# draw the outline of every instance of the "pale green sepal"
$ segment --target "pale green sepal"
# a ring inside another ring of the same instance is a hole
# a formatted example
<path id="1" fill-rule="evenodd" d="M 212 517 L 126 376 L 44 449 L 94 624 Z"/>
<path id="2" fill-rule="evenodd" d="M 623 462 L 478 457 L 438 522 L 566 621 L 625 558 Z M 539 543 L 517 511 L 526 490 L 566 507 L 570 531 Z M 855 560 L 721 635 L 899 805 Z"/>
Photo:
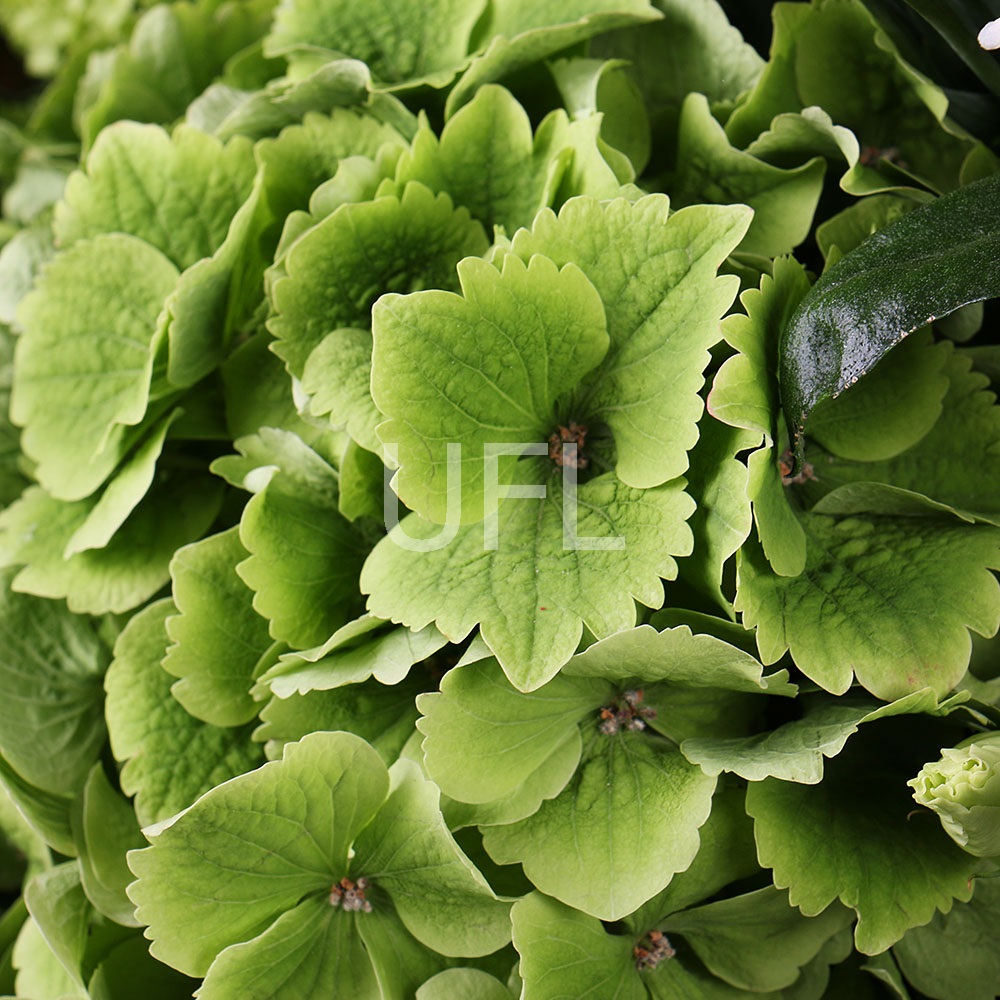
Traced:
<path id="1" fill-rule="evenodd" d="M 224 145 L 214 137 L 182 125 L 171 135 L 159 126 L 122 121 L 104 130 L 87 158 L 84 170 L 70 177 L 63 202 L 57 207 L 55 228 L 58 244 L 67 247 L 82 239 L 108 233 L 131 234 L 160 251 L 181 271 L 210 256 L 223 244 L 234 216 L 249 195 L 255 172 L 251 142 L 241 138 Z"/>
<path id="2" fill-rule="evenodd" d="M 108 544 L 152 486 L 158 461 L 170 428 L 182 414 L 183 410 L 175 409 L 153 427 L 150 433 L 110 481 L 80 527 L 73 533 L 64 550 L 64 555 L 67 559 L 79 552 L 103 548 Z"/>
<path id="3" fill-rule="evenodd" d="M 648 624 L 599 640 L 568 662 L 563 671 L 566 675 L 604 679 L 610 682 L 641 678 L 647 684 L 663 682 L 686 687 L 705 687 L 725 690 L 793 696 L 798 688 L 789 682 L 784 672 L 764 678 L 762 664 L 751 655 L 711 635 L 694 633 L 685 625 L 658 631 Z"/>
<path id="4" fill-rule="evenodd" d="M 581 681 L 558 675 L 534 692 L 525 695 L 512 687 L 495 660 L 490 659 L 451 670 L 442 681 L 440 691 L 420 695 L 416 704 L 422 714 L 418 727 L 425 737 L 423 747 L 427 771 L 447 795 L 467 803 L 490 803 L 513 793 L 536 772 L 547 767 L 559 747 L 567 743 L 577 748 L 566 781 L 580 760 L 579 724 L 614 693 L 611 685 L 600 677 Z"/>
<path id="5" fill-rule="evenodd" d="M 571 264 L 559 268 L 546 257 L 534 256 L 526 263 L 507 255 L 500 270 L 483 260 L 466 259 L 457 266 L 463 294 L 435 290 L 381 297 L 373 311 L 372 396 L 387 420 L 378 427 L 378 435 L 400 464 L 392 485 L 408 508 L 437 523 L 475 524 L 487 516 L 488 489 L 508 480 L 519 456 L 529 444 L 547 441 L 558 423 L 570 421 L 557 410 L 557 404 L 603 359 L 609 344 L 601 298 L 579 268 Z M 494 485 L 487 468 L 492 454 L 498 479 Z M 493 453 L 493 446 L 510 449 Z"/>
<path id="6" fill-rule="evenodd" d="M 769 886 L 760 890 L 696 907 L 669 916 L 660 924 L 664 931 L 679 933 L 711 972 L 734 987 L 756 993 L 787 988 L 798 979 L 801 968 L 814 958 L 829 939 L 852 923 L 851 911 L 834 903 L 819 915 L 809 919 L 789 903 L 787 894 Z"/>
<path id="7" fill-rule="evenodd" d="M 27 783 L 54 794 L 71 796 L 80 792 L 106 737 L 101 711 L 101 683 L 109 655 L 90 620 L 69 613 L 64 605 L 10 591 L 11 569 L 0 574 L 0 638 L 4 651 L 0 672 L 4 695 L 0 700 L 0 752 Z"/>
<path id="8" fill-rule="evenodd" d="M 239 530 L 240 542 L 251 554 L 236 567 L 240 578 L 254 592 L 253 609 L 268 621 L 271 636 L 296 648 L 308 648 L 323 642 L 357 612 L 361 597 L 357 593 L 357 578 L 368 547 L 339 511 L 338 476 L 324 458 L 291 433 L 272 431 L 270 437 L 282 449 L 275 457 L 280 464 L 267 481 L 244 508 Z"/>
<path id="9" fill-rule="evenodd" d="M 364 615 L 342 627 L 323 645 L 306 651 L 286 654 L 257 680 L 257 689 L 269 691 L 279 698 L 363 682 L 373 677 L 383 685 L 394 685 L 404 680 L 413 665 L 426 659 L 447 645 L 447 639 L 432 625 L 416 632 L 405 628 L 388 626 L 383 620 Z"/>
<path id="10" fill-rule="evenodd" d="M 681 205 L 709 203 L 747 205 L 754 210 L 753 220 L 740 245 L 741 252 L 771 257 L 789 253 L 809 235 L 822 188 L 826 167 L 824 159 L 816 157 L 796 168 L 782 169 L 732 147 L 722 127 L 714 118 L 704 94 L 690 94 L 681 109 L 677 158 L 678 168 L 670 187 L 672 198 Z"/>
<path id="11" fill-rule="evenodd" d="M 967 901 L 972 893 L 970 877 L 982 863 L 951 842 L 933 815 L 912 815 L 912 803 L 904 780 L 917 769 L 923 752 L 913 735 L 920 731 L 903 719 L 887 719 L 854 737 L 843 752 L 827 764 L 824 779 L 814 786 L 769 778 L 749 785 L 746 811 L 754 818 L 758 855 L 762 864 L 773 869 L 775 886 L 789 889 L 789 900 L 807 915 L 818 914 L 837 898 L 859 914 L 854 939 L 860 953 L 877 955 L 901 938 L 906 931 L 929 921 L 937 909 L 947 913 L 954 900 Z M 898 742 L 899 750 L 887 764 L 874 770 L 871 756 L 886 754 L 879 738 Z"/>
<path id="12" fill-rule="evenodd" d="M 606 920 L 620 920 L 666 886 L 674 874 L 690 866 L 699 848 L 698 829 L 708 818 L 717 781 L 686 761 L 668 741 L 642 733 L 622 732 L 614 735 L 589 736 L 580 767 L 562 792 L 531 816 L 510 826 L 491 826 L 484 830 L 484 843 L 491 857 L 500 864 L 520 863 L 537 888 L 590 915 Z"/>
<path id="13" fill-rule="evenodd" d="M 37 463 L 35 477 L 57 499 L 78 500 L 93 492 L 111 473 L 123 456 L 125 427 L 139 424 L 146 412 L 153 366 L 153 346 L 158 313 L 177 280 L 177 270 L 159 251 L 130 236 L 115 233 L 95 236 L 56 256 L 45 268 L 34 290 L 19 304 L 18 321 L 23 330 L 16 350 L 16 374 L 11 399 L 11 419 L 25 428 L 21 446 Z M 52 405 L 52 391 L 57 392 L 59 406 Z"/>
<path id="14" fill-rule="evenodd" d="M 512 909 L 513 939 L 520 955 L 520 975 L 525 985 L 525 995 L 541 1000 L 566 1000 L 570 997 L 613 997 L 617 1000 L 647 1000 L 648 992 L 635 969 L 632 951 L 634 943 L 630 937 L 608 934 L 599 921 L 535 891 L 518 901 Z"/>
<path id="15" fill-rule="evenodd" d="M 239 726 L 255 718 L 258 706 L 249 693 L 257 666 L 271 645 L 267 622 L 253 610 L 253 593 L 237 575 L 236 567 L 248 554 L 240 541 L 238 526 L 178 549 L 171 562 L 173 598 L 179 613 L 166 621 L 166 630 L 172 642 L 162 662 L 163 669 L 180 680 L 171 687 L 174 696 L 192 716 L 217 726 Z"/>
<path id="16" fill-rule="evenodd" d="M 527 692 L 544 685 L 576 651 L 584 624 L 599 638 L 635 626 L 635 599 L 653 608 L 662 604 L 662 578 L 674 578 L 677 570 L 673 554 L 689 554 L 693 541 L 685 521 L 694 507 L 680 480 L 642 491 L 628 488 L 609 472 L 578 488 L 577 548 L 566 538 L 561 483 L 550 481 L 546 500 L 506 499 L 499 504 L 495 550 L 486 547 L 482 524 L 441 536 L 447 530 L 412 515 L 394 528 L 374 549 L 362 569 L 361 590 L 371 595 L 367 606 L 372 613 L 419 630 L 432 622 L 453 642 L 462 641 L 478 623 L 485 640 L 516 687 Z"/>
<path id="17" fill-rule="evenodd" d="M 929 924 L 911 929 L 893 948 L 893 954 L 910 982 L 928 996 L 940 997 L 944 1000 L 991 1000 L 1000 993 L 1000 957 L 991 945 L 1000 917 L 1000 882 L 993 878 L 980 878 L 975 881 L 973 898 L 968 902 L 956 904 L 947 914 L 935 914 Z"/>
<path id="18" fill-rule="evenodd" d="M 171 694 L 172 677 L 159 666 L 169 643 L 165 627 L 166 618 L 177 611 L 171 600 L 166 599 L 153 603 L 131 618 L 115 645 L 115 657 L 105 676 L 106 701 L 105 710 L 112 753 L 122 765 L 120 776 L 122 790 L 133 799 L 136 815 L 143 825 L 159 822 L 171 817 L 217 785 L 264 762 L 260 746 L 251 741 L 249 728 L 221 728 L 205 724 L 191 716 Z"/>
<path id="19" fill-rule="evenodd" d="M 591 373 L 580 370 L 581 384 L 574 392 L 566 419 L 606 421 L 614 435 L 617 474 L 627 485 L 642 488 L 658 485 L 685 473 L 689 451 L 698 439 L 697 423 L 704 409 L 700 395 L 710 349 L 719 340 L 719 320 L 731 305 L 738 286 L 734 277 L 716 275 L 719 267 L 745 234 L 752 214 L 744 207 L 693 206 L 668 215 L 669 201 L 664 195 L 651 195 L 634 202 L 619 198 L 606 202 L 584 197 L 571 199 L 557 215 L 547 210 L 538 215 L 532 229 L 515 234 L 512 251 L 525 260 L 542 253 L 560 267 L 577 265 L 599 293 L 607 319 L 609 346 L 599 366 Z"/>
<path id="20" fill-rule="evenodd" d="M 389 788 L 389 778 L 382 760 L 368 744 L 351 734 L 319 732 L 286 746 L 282 758 L 216 787 L 156 832 L 146 832 L 153 846 L 128 854 L 129 865 L 140 880 L 130 886 L 129 897 L 137 904 L 136 917 L 146 925 L 153 955 L 191 975 L 204 975 L 220 950 L 258 935 L 307 896 L 325 892 L 347 872 L 352 843 L 381 807 Z"/>
<path id="21" fill-rule="evenodd" d="M 500 980 L 480 970 L 468 968 L 455 968 L 446 970 L 427 980 L 416 992 L 416 1000 L 511 1000 L 513 994 Z"/>
<path id="22" fill-rule="evenodd" d="M 204 534 L 216 517 L 222 498 L 221 484 L 207 476 L 179 473 L 152 488 L 104 548 L 87 550 L 65 560 L 63 553 L 70 537 L 84 522 L 94 504 L 93 498 L 73 503 L 55 500 L 34 486 L 0 515 L 0 544 L 6 564 L 24 565 L 11 584 L 18 591 L 52 599 L 66 599 L 71 612 L 87 614 L 121 613 L 134 608 L 151 598 L 169 579 L 169 561 L 177 548 Z"/>
<path id="23" fill-rule="evenodd" d="M 334 909 L 323 896 L 311 896 L 283 914 L 263 932 L 250 940 L 226 948 L 216 957 L 196 995 L 199 1000 L 303 1000 L 307 997 L 329 996 L 349 996 L 354 1000 L 383 1000 L 370 960 L 355 925 L 367 917 Z"/>
<path id="24" fill-rule="evenodd" d="M 491 15 L 477 32 L 483 46 L 453 88 L 446 103 L 446 116 L 450 117 L 484 84 L 501 79 L 604 32 L 660 19 L 663 15 L 644 0 L 561 0 L 557 3 L 538 5 L 519 0 L 499 6 L 493 5 L 490 10 Z"/>
<path id="25" fill-rule="evenodd" d="M 271 56 L 296 54 L 296 49 L 318 48 L 362 61 L 369 65 L 376 80 L 389 86 L 412 87 L 424 84 L 440 87 L 446 85 L 465 61 L 472 31 L 485 6 L 485 0 L 434 0 L 418 9 L 400 10 L 389 0 L 374 3 L 350 0 L 334 9 L 298 0 L 283 0 L 277 10 L 272 30 L 265 40 L 265 53 Z"/>
<path id="26" fill-rule="evenodd" d="M 756 627 L 761 660 L 772 664 L 789 648 L 799 669 L 829 692 L 842 695 L 855 679 L 879 698 L 891 700 L 928 686 L 941 696 L 953 688 L 965 673 L 971 650 L 969 628 L 983 635 L 994 635 L 1000 625 L 1000 588 L 990 570 L 1000 565 L 1000 529 L 926 517 L 889 518 L 866 515 L 838 519 L 809 513 L 799 518 L 809 540 L 804 574 L 786 578 L 772 573 L 759 547 L 749 542 L 740 552 L 737 609 L 742 612 L 744 627 Z"/>
<path id="27" fill-rule="evenodd" d="M 509 903 L 497 899 L 484 878 L 455 843 L 440 812 L 438 787 L 424 777 L 416 763 L 401 758 L 390 769 L 392 788 L 376 819 L 360 833 L 355 843 L 353 867 L 387 893 L 407 930 L 426 946 L 442 954 L 455 957 L 481 956 L 494 952 L 510 941 Z"/>
<path id="28" fill-rule="evenodd" d="M 824 758 L 834 758 L 863 723 L 902 714 L 946 714 L 966 698 L 960 694 L 941 702 L 929 688 L 905 696 L 889 704 L 876 707 L 870 702 L 858 702 L 852 699 L 824 702 L 809 708 L 803 718 L 785 724 L 774 730 L 751 736 L 732 739 L 700 737 L 685 740 L 680 748 L 686 757 L 713 776 L 729 770 L 750 781 L 759 781 L 769 777 L 806 784 L 818 784 L 823 778 Z"/>
<path id="29" fill-rule="evenodd" d="M 71 820 L 78 851 L 81 885 L 90 902 L 98 912 L 124 926 L 131 927 L 141 926 L 134 916 L 134 907 L 124 891 L 134 878 L 126 863 L 126 851 L 143 846 L 139 823 L 130 803 L 109 782 L 101 763 L 97 761 L 91 770 L 80 797 L 76 800 Z"/>

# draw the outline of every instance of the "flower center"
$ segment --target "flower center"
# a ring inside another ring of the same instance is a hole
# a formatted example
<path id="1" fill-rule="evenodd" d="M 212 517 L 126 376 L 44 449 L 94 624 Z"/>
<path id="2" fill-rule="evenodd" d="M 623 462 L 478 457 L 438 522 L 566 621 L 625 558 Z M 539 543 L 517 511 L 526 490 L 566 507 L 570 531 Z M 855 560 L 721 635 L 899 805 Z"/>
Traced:
<path id="1" fill-rule="evenodd" d="M 558 466 L 579 469 L 587 468 L 588 460 L 583 454 L 583 450 L 588 429 L 586 425 L 571 421 L 567 427 L 560 425 L 555 433 L 548 438 L 549 457 Z"/>
<path id="2" fill-rule="evenodd" d="M 623 692 L 619 700 L 600 709 L 599 732 L 610 736 L 623 730 L 640 731 L 646 728 L 646 720 L 654 718 L 657 714 L 655 708 L 641 705 L 644 695 L 643 689 L 631 689 Z"/>
<path id="3" fill-rule="evenodd" d="M 662 961 L 672 958 L 676 953 L 666 936 L 658 930 L 652 930 L 633 947 L 634 964 L 637 970 L 648 971 L 655 969 Z"/>
<path id="4" fill-rule="evenodd" d="M 369 886 L 368 878 L 360 877 L 354 881 L 345 877 L 331 887 L 329 898 L 330 905 L 348 912 L 372 912 L 372 906 L 365 896 L 365 891 Z"/>

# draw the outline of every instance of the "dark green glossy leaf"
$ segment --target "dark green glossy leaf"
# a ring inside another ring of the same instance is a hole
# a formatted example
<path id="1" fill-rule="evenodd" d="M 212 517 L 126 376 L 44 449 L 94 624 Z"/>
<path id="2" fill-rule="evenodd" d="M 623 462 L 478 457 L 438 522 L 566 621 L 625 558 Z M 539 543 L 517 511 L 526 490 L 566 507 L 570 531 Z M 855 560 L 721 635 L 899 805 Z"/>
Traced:
<path id="1" fill-rule="evenodd" d="M 783 405 L 792 435 L 800 438 L 811 410 L 820 401 L 837 395 L 867 372 L 898 341 L 920 327 L 967 304 L 1000 295 L 1000 176 L 993 176 L 941 198 L 882 229 L 826 271 L 803 300 L 784 332 L 781 348 L 780 376 Z"/>

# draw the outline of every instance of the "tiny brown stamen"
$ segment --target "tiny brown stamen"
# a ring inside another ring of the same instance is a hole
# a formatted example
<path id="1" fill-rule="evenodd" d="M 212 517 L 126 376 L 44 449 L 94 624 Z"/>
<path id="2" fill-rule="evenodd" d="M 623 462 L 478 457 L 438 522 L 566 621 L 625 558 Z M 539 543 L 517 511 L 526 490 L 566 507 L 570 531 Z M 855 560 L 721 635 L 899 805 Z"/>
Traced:
<path id="1" fill-rule="evenodd" d="M 549 458 L 561 467 L 566 466 L 577 469 L 586 468 L 588 461 L 583 452 L 588 426 L 571 421 L 568 427 L 560 425 L 556 433 L 552 434 L 548 441 L 549 448 L 548 452 Z M 568 444 L 576 447 L 567 448 Z"/>
<path id="2" fill-rule="evenodd" d="M 778 459 L 778 467 L 783 486 L 800 485 L 817 479 L 812 463 L 803 461 L 800 471 L 793 475 L 794 465 L 794 454 L 791 449 L 787 449 Z"/>
<path id="3" fill-rule="evenodd" d="M 636 944 L 633 950 L 634 963 L 637 970 L 648 971 L 655 969 L 662 961 L 667 960 L 675 956 L 676 952 L 665 935 L 657 930 L 653 930 Z"/>
<path id="4" fill-rule="evenodd" d="M 623 730 L 640 731 L 646 729 L 646 720 L 656 718 L 656 709 L 641 705 L 644 695 L 643 689 L 631 689 L 623 692 L 620 700 L 600 708 L 598 730 L 605 735 L 612 735 Z"/>
<path id="5" fill-rule="evenodd" d="M 331 887 L 329 898 L 330 905 L 348 912 L 372 912 L 372 906 L 365 896 L 365 891 L 369 886 L 368 878 L 360 877 L 354 881 L 345 877 Z"/>

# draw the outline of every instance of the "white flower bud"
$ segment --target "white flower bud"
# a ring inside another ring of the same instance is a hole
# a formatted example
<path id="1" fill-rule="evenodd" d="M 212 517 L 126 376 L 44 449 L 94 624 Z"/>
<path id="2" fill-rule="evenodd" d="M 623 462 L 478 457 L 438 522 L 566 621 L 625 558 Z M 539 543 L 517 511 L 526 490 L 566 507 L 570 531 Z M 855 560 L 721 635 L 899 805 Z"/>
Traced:
<path id="1" fill-rule="evenodd" d="M 1000 19 L 996 19 L 988 23 L 983 27 L 978 36 L 978 42 L 983 49 L 990 50 L 1000 49 Z"/>

